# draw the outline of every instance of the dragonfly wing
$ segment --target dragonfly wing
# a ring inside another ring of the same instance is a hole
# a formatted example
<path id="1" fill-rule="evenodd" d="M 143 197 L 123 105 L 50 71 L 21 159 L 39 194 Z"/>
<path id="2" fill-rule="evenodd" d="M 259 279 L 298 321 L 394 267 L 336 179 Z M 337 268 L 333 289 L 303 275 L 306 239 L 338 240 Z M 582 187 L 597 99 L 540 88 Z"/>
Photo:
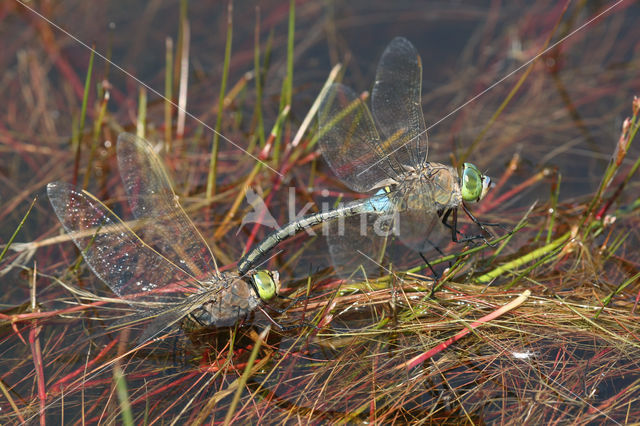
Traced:
<path id="1" fill-rule="evenodd" d="M 195 284 L 195 280 L 189 275 L 142 241 L 137 235 L 100 201 L 87 192 L 77 190 L 73 186 L 60 182 L 54 182 L 47 185 L 47 193 L 55 212 L 63 226 L 80 250 L 87 263 L 95 274 L 110 287 L 113 292 L 124 298 L 135 307 L 140 307 L 134 301 L 175 303 L 184 299 L 184 295 L 159 291 L 171 283 L 181 282 L 185 284 Z M 176 291 L 180 292 L 180 287 L 176 285 Z"/>
<path id="2" fill-rule="evenodd" d="M 178 304 L 167 309 L 160 309 L 156 312 L 139 319 L 142 320 L 148 320 L 143 330 L 138 339 L 138 345 L 158 336 L 164 330 L 174 328 L 182 322 L 183 318 L 203 304 L 210 300 L 211 295 L 207 293 L 198 293 L 190 296 Z"/>
<path id="3" fill-rule="evenodd" d="M 387 212 L 378 212 L 376 213 L 364 213 L 331 223 L 327 237 L 331 259 L 336 274 L 343 278 L 355 280 L 374 279 L 399 268 L 407 268 L 413 265 L 418 256 L 400 242 L 398 238 L 399 230 L 398 213 L 394 214 Z"/>
<path id="4" fill-rule="evenodd" d="M 122 319 L 106 328 L 109 331 L 124 328 L 134 330 L 139 335 L 136 343 L 141 344 L 149 340 L 158 336 L 162 331 L 175 328 L 189 312 L 182 304 L 166 304 L 159 308 L 152 308 L 141 312 L 137 312 Z"/>
<path id="5" fill-rule="evenodd" d="M 177 309 L 163 312 L 151 321 L 144 329 L 138 338 L 136 343 L 141 344 L 158 336 L 163 330 L 176 328 L 182 320 L 189 312 L 188 310 L 175 308 Z"/>
<path id="6" fill-rule="evenodd" d="M 373 213 L 364 213 L 359 215 L 345 218 L 331 223 L 328 227 L 327 240 L 331 260 L 336 274 L 342 278 L 357 281 L 378 277 L 385 274 L 384 268 L 380 264 L 380 260 L 384 255 L 385 250 L 384 239 L 378 238 L 370 232 L 381 216 Z"/>
<path id="7" fill-rule="evenodd" d="M 441 215 L 435 211 L 422 211 L 410 210 L 401 212 L 398 217 L 397 235 L 400 242 L 405 246 L 411 249 L 415 252 L 419 252 L 425 254 L 434 251 L 444 252 L 451 241 L 451 231 L 443 225 Z"/>
<path id="8" fill-rule="evenodd" d="M 327 239 L 332 263 L 337 274 L 344 278 L 358 279 L 373 278 L 388 274 L 392 271 L 405 270 L 423 263 L 417 252 L 430 256 L 446 249 L 451 233 L 442 223 L 440 214 L 433 209 L 393 211 L 389 209 L 378 209 L 375 213 L 371 211 L 332 222 L 328 228 Z"/>
<path id="9" fill-rule="evenodd" d="M 333 84 L 327 92 L 322 101 L 318 115 L 319 121 L 320 146 L 326 160 L 335 174 L 351 189 L 358 192 L 366 192 L 373 188 L 386 179 L 392 179 L 402 172 L 398 164 L 393 164 L 393 158 L 386 158 L 380 146 L 380 138 L 376 129 L 370 112 L 366 105 L 355 94 L 351 89 L 341 84 Z"/>
<path id="10" fill-rule="evenodd" d="M 420 56 L 413 45 L 406 38 L 396 37 L 386 48 L 379 62 L 377 70 L 375 83 L 372 92 L 372 107 L 373 115 L 385 140 L 381 145 L 381 149 L 385 155 L 394 156 L 402 164 L 412 166 L 420 165 L 426 162 L 428 151 L 428 142 L 421 100 L 422 80 L 422 65 Z"/>
<path id="11" fill-rule="evenodd" d="M 160 159 L 147 141 L 132 134 L 124 133 L 118 137 L 117 154 L 120 172 L 127 193 L 130 206 L 135 216 L 141 221 L 141 238 L 177 265 L 187 270 L 193 276 L 201 279 L 216 273 L 217 269 L 214 258 L 209 247 L 182 208 L 172 188 L 170 179 Z"/>

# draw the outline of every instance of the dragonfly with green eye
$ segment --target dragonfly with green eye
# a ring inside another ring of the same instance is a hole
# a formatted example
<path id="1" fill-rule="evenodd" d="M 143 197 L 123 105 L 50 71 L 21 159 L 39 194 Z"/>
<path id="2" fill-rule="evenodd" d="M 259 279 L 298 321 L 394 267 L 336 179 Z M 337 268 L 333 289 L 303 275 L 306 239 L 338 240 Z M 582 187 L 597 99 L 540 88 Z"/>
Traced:
<path id="1" fill-rule="evenodd" d="M 121 178 L 125 186 L 128 203 L 136 219 L 127 225 L 112 211 L 91 194 L 62 182 L 54 182 L 47 185 L 48 197 L 59 220 L 79 249 L 90 268 L 116 294 L 137 310 L 136 319 L 149 322 L 138 340 L 143 342 L 156 336 L 164 330 L 181 324 L 186 328 L 231 326 L 246 317 L 264 301 L 274 298 L 279 290 L 278 272 L 263 270 L 251 270 L 241 274 L 220 271 L 210 248 L 181 207 L 160 159 L 147 141 L 132 134 L 123 133 L 118 137 L 117 156 Z"/>
<path id="2" fill-rule="evenodd" d="M 337 208 L 303 217 L 293 221 L 268 236 L 244 256 L 238 264 L 239 273 L 246 272 L 270 250 L 282 241 L 318 224 L 342 220 L 354 222 L 355 216 L 392 217 L 394 222 L 383 229 L 396 229 L 396 235 L 407 246 L 419 251 L 424 250 L 427 245 L 435 246 L 434 228 L 443 228 L 454 242 L 486 238 L 481 235 L 467 237 L 457 235 L 457 212 L 460 207 L 486 233 L 488 224 L 479 223 L 465 204 L 481 201 L 491 187 L 491 179 L 471 163 L 464 163 L 460 176 L 455 168 L 446 165 L 428 161 L 428 140 L 421 104 L 422 62 L 414 46 L 404 38 L 395 38 L 384 51 L 378 66 L 375 82 L 371 95 L 372 112 L 351 89 L 341 84 L 333 84 L 324 95 L 318 114 L 319 128 L 319 144 L 325 160 L 338 178 L 348 187 L 357 193 L 374 193 L 372 197 L 347 203 Z M 345 259 L 363 254 L 370 248 L 373 235 L 364 236 L 361 217 L 360 226 L 347 223 L 343 232 L 329 234 L 327 238 L 334 265 L 345 263 Z M 389 247 L 386 240 L 380 247 Z M 389 239 L 387 231 L 382 239 Z M 378 258 L 376 253 L 371 260 Z"/>

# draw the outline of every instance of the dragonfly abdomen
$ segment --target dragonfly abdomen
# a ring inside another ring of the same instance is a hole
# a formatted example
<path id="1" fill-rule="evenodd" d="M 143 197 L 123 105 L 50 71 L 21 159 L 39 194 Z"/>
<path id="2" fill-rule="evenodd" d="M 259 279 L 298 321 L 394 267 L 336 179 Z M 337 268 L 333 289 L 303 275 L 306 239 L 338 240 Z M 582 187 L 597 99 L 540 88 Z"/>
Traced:
<path id="1" fill-rule="evenodd" d="M 266 253 L 275 247 L 281 242 L 297 234 L 321 223 L 331 221 L 343 217 L 353 216 L 362 213 L 376 211 L 379 207 L 368 199 L 350 203 L 333 210 L 317 213 L 300 218 L 289 223 L 282 228 L 271 233 L 241 259 L 238 263 L 238 271 L 240 275 L 246 274 L 262 257 Z"/>

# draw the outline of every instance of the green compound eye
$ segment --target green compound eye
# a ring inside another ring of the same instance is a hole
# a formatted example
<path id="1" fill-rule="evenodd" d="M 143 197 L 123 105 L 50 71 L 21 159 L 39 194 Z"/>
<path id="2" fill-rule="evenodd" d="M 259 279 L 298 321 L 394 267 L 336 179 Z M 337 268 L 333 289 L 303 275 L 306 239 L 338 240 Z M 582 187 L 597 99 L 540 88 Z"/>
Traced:
<path id="1" fill-rule="evenodd" d="M 461 193 L 463 201 L 472 202 L 477 202 L 484 198 L 491 186 L 491 179 L 487 176 L 483 175 L 477 167 L 470 163 L 464 163 L 463 167 L 461 185 Z"/>
<path id="2" fill-rule="evenodd" d="M 269 300 L 276 296 L 276 295 L 279 290 L 279 275 L 277 271 L 257 270 L 250 276 L 255 289 L 256 289 L 261 300 Z"/>

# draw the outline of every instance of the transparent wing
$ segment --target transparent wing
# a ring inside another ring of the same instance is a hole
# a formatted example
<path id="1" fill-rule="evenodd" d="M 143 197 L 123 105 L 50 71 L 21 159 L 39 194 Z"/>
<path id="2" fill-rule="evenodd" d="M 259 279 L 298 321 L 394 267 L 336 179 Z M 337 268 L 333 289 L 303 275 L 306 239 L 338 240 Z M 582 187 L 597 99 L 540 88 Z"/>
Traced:
<path id="1" fill-rule="evenodd" d="M 440 213 L 432 210 L 431 211 L 421 212 L 413 210 L 408 210 L 399 214 L 398 218 L 397 235 L 398 239 L 405 247 L 409 248 L 415 252 L 419 252 L 425 254 L 435 250 L 444 251 L 451 242 L 451 232 L 449 228 L 446 228 L 442 222 L 442 217 Z"/>
<path id="2" fill-rule="evenodd" d="M 372 109 L 373 115 L 385 140 L 381 147 L 384 155 L 393 156 L 403 165 L 416 166 L 426 162 L 428 151 L 428 141 L 421 101 L 422 77 L 422 65 L 420 57 L 413 45 L 405 38 L 399 37 L 392 40 L 385 50 L 378 64 L 375 83 L 372 92 Z"/>
<path id="3" fill-rule="evenodd" d="M 129 204 L 134 214 L 142 223 L 140 227 L 140 236 L 148 244 L 160 252 L 174 263 L 189 271 L 193 276 L 202 279 L 218 273 L 215 260 L 208 246 L 180 205 L 171 185 L 170 180 L 161 161 L 147 141 L 132 134 L 124 133 L 118 137 L 117 153 L 120 172 L 128 197 Z"/>
<path id="4" fill-rule="evenodd" d="M 442 224 L 441 214 L 433 208 L 425 208 L 421 210 L 409 209 L 380 209 L 375 213 L 368 212 L 334 221 L 328 228 L 327 237 L 332 263 L 337 274 L 344 278 L 361 279 L 366 277 L 370 279 L 389 274 L 390 271 L 405 270 L 423 262 L 417 252 L 432 256 L 446 248 L 451 239 L 451 231 Z M 395 193 L 389 195 L 392 199 L 388 203 L 394 206 L 403 206 L 411 202 L 405 200 L 395 199 L 404 195 Z M 382 197 L 375 196 L 381 200 L 371 202 L 377 205 L 382 205 Z"/>
<path id="5" fill-rule="evenodd" d="M 113 326 L 111 327 L 115 329 L 125 326 L 129 328 L 142 327 L 137 341 L 138 345 L 158 336 L 163 330 L 176 328 L 181 322 L 183 318 L 203 304 L 211 301 L 212 294 L 205 292 L 184 297 L 179 303 L 171 304 L 166 304 L 159 308 L 153 308 L 126 318 Z"/>
<path id="6" fill-rule="evenodd" d="M 386 240 L 375 235 L 371 231 L 376 223 L 382 223 L 386 220 L 381 218 L 380 214 L 364 213 L 357 216 L 348 217 L 330 224 L 327 239 L 331 260 L 336 274 L 342 278 L 357 281 L 368 279 L 373 279 L 386 274 L 384 265 L 388 263 L 385 258 Z"/>
<path id="7" fill-rule="evenodd" d="M 175 293 L 166 293 L 164 287 L 171 283 L 182 283 L 186 285 L 198 285 L 194 278 L 159 254 L 142 240 L 110 210 L 89 193 L 76 190 L 73 186 L 59 182 L 54 182 L 47 185 L 47 193 L 55 212 L 63 226 L 80 250 L 88 265 L 97 276 L 108 285 L 115 294 L 124 298 L 138 309 L 142 309 L 137 301 L 148 302 L 179 303 L 185 299 L 179 286 L 175 286 Z"/>
<path id="8" fill-rule="evenodd" d="M 394 157 L 386 158 L 381 148 L 379 136 L 374 124 L 370 111 L 351 89 L 341 84 L 334 84 L 329 89 L 322 101 L 318 116 L 319 120 L 320 147 L 326 160 L 335 174 L 351 189 L 358 192 L 366 192 L 376 187 L 383 186 L 386 179 L 393 179 L 402 172 L 399 164 L 394 162 Z"/>
<path id="9" fill-rule="evenodd" d="M 330 256 L 336 274 L 342 278 L 355 280 L 374 279 L 392 272 L 403 271 L 424 263 L 418 253 L 425 255 L 428 259 L 437 257 L 446 249 L 451 233 L 441 225 L 436 215 L 431 215 L 420 221 L 408 221 L 403 212 L 399 218 L 369 214 L 359 217 L 353 217 L 345 220 L 344 231 L 341 236 L 330 236 L 328 240 Z M 368 230 L 375 228 L 377 223 L 396 231 L 385 235 L 372 232 L 362 233 L 361 220 L 366 221 Z"/>

